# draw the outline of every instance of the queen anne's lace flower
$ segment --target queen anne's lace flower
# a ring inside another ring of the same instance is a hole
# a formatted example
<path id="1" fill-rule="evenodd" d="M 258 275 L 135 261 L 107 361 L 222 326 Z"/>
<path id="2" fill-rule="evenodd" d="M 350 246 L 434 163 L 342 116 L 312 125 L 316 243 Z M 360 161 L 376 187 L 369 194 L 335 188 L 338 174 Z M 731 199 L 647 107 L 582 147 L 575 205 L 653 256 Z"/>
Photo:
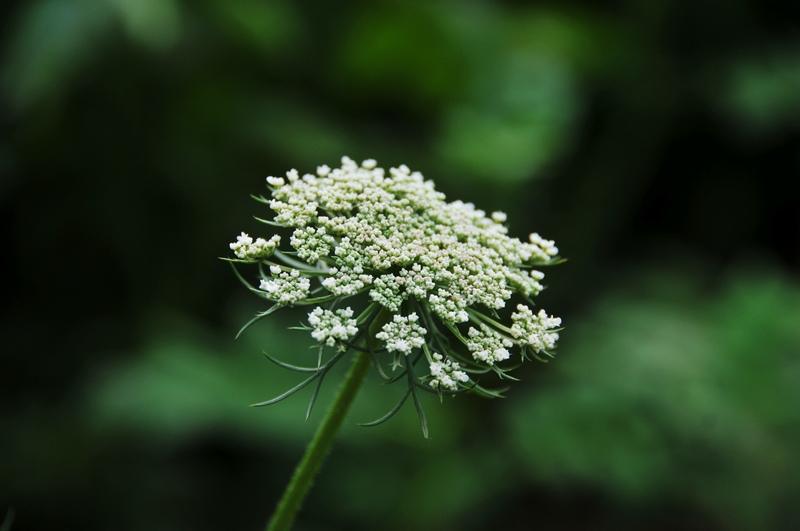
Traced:
<path id="1" fill-rule="evenodd" d="M 458 388 L 458 382 L 469 382 L 469 376 L 464 372 L 459 369 L 459 364 L 449 359 L 443 360 L 442 354 L 434 353 L 433 357 L 435 361 L 430 364 L 430 371 L 432 379 L 430 383 L 431 387 L 435 389 L 443 388 L 454 391 Z"/>
<path id="2" fill-rule="evenodd" d="M 290 241 L 292 247 L 297 250 L 298 257 L 310 263 L 315 263 L 322 258 L 328 256 L 335 245 L 335 238 L 327 234 L 325 228 L 321 227 L 315 229 L 314 227 L 304 227 L 295 230 Z"/>
<path id="3" fill-rule="evenodd" d="M 506 307 L 515 294 L 529 303 L 541 291 L 544 275 L 537 267 L 556 263 L 558 250 L 553 242 L 532 232 L 525 242 L 508 235 L 507 215 L 500 211 L 489 214 L 463 201 L 445 202 L 445 196 L 420 174 L 403 165 L 386 171 L 370 158 L 359 165 L 345 156 L 339 169 L 321 165 L 313 175 L 291 170 L 283 177 L 267 177 L 271 198 L 259 198 L 274 211 L 274 219 L 265 221 L 282 231 L 291 248 L 280 250 L 281 236 L 255 240 L 243 232 L 230 246 L 239 260 L 262 263 L 261 293 L 278 306 L 314 304 L 315 308 L 307 315 L 312 337 L 324 347 L 364 340 L 379 364 L 386 352 L 395 354 L 393 367 L 411 371 L 423 355 L 431 372 L 422 381 L 437 392 L 458 390 L 459 386 L 488 393 L 469 377 L 490 368 L 502 376 L 505 371 L 498 367 L 517 348 L 522 354 L 548 352 L 555 347 L 560 320 L 541 310 L 537 315 L 526 304 L 518 304 L 514 313 Z M 351 309 L 332 311 L 321 306 L 361 295 L 365 309 L 357 318 Z M 511 326 L 502 322 L 511 313 Z M 368 334 L 357 339 L 358 330 Z"/>
<path id="4" fill-rule="evenodd" d="M 237 241 L 229 245 L 239 259 L 254 261 L 260 261 L 272 255 L 280 242 L 280 236 L 276 235 L 268 240 L 258 237 L 255 241 L 247 234 L 243 232 L 237 237 Z"/>
<path id="5" fill-rule="evenodd" d="M 412 349 L 422 347 L 427 330 L 418 324 L 419 318 L 415 312 L 405 316 L 395 314 L 391 322 L 386 323 L 382 328 L 381 332 L 374 334 L 376 338 L 384 341 L 389 352 L 400 352 L 404 354 L 409 354 Z"/>
<path id="6" fill-rule="evenodd" d="M 310 289 L 310 279 L 300 275 L 299 270 L 291 270 L 291 272 L 282 271 L 276 268 L 271 268 L 274 277 L 270 279 L 262 279 L 259 287 L 266 292 L 270 298 L 283 305 L 287 304 L 291 304 L 302 301 L 307 297 Z"/>
<path id="7" fill-rule="evenodd" d="M 544 310 L 540 310 L 537 314 L 533 314 L 532 310 L 527 306 L 521 304 L 516 307 L 518 311 L 512 314 L 512 321 L 511 334 L 521 346 L 529 346 L 537 353 L 545 350 L 554 348 L 555 344 L 559 337 L 558 333 L 553 330 L 561 326 L 561 319 L 553 316 L 548 316 Z"/>
<path id="8" fill-rule="evenodd" d="M 329 310 L 317 306 L 313 311 L 308 314 L 308 322 L 313 328 L 311 334 L 314 339 L 328 346 L 334 346 L 337 340 L 342 341 L 347 341 L 356 335 L 358 331 L 356 319 L 352 319 L 353 314 L 353 310 L 350 308 L 336 310 L 335 313 Z"/>
<path id="9" fill-rule="evenodd" d="M 475 360 L 483 362 L 491 366 L 498 362 L 506 360 L 510 357 L 509 348 L 513 347 L 513 342 L 502 334 L 482 322 L 477 329 L 471 326 L 468 331 L 468 340 L 466 345 Z"/>

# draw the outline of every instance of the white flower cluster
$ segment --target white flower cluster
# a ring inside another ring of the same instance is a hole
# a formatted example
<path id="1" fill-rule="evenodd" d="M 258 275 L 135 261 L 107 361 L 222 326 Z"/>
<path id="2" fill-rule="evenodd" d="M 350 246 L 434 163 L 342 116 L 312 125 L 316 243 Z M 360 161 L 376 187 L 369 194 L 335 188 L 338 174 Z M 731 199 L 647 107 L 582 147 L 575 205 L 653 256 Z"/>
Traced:
<path id="1" fill-rule="evenodd" d="M 508 350 L 513 344 L 511 340 L 503 336 L 498 332 L 485 324 L 481 323 L 479 330 L 471 326 L 468 331 L 468 339 L 466 345 L 471 352 L 474 359 L 485 363 L 490 366 L 497 362 L 503 361 L 509 358 L 510 354 Z"/>
<path id="2" fill-rule="evenodd" d="M 302 301 L 308 296 L 310 289 L 310 279 L 300 275 L 299 271 L 294 269 L 289 272 L 282 271 L 280 267 L 272 266 L 270 269 L 273 276 L 271 279 L 262 279 L 259 288 L 267 292 L 270 298 L 283 305 L 292 304 Z"/>
<path id="3" fill-rule="evenodd" d="M 547 263 L 557 252 L 552 243 L 532 233 L 527 243 L 506 235 L 505 213 L 495 212 L 489 216 L 469 203 L 444 201 L 444 195 L 436 191 L 431 181 L 425 181 L 419 172 L 412 172 L 404 165 L 389 170 L 388 175 L 370 159 L 359 165 L 344 156 L 341 168 L 318 167 L 317 174 L 299 175 L 295 169 L 287 173 L 286 178 L 272 177 L 267 179 L 273 191 L 270 206 L 276 213 L 275 222 L 296 229 L 291 242 L 299 257 L 312 265 L 322 259 L 337 272 L 322 284 L 334 294 L 349 295 L 370 285 L 370 296 L 389 310 L 396 312 L 409 297 L 428 302 L 439 317 L 451 323 L 464 322 L 468 319 L 465 309 L 478 304 L 493 309 L 502 308 L 515 290 L 532 296 L 540 291 L 542 274 L 536 271 L 530 273 L 519 267 Z M 353 281 L 359 286 L 348 290 Z"/>
<path id="4" fill-rule="evenodd" d="M 434 353 L 433 357 L 435 361 L 430 364 L 430 372 L 432 379 L 429 384 L 434 389 L 444 388 L 453 391 L 457 390 L 458 382 L 464 383 L 469 381 L 469 376 L 463 371 L 459 370 L 459 364 L 449 359 L 444 360 L 442 354 Z"/>
<path id="5" fill-rule="evenodd" d="M 262 260 L 272 255 L 279 244 L 281 239 L 279 235 L 274 235 L 269 241 L 259 237 L 254 241 L 247 233 L 243 232 L 237 237 L 237 241 L 229 245 L 230 249 L 233 250 L 237 258 L 245 260 L 256 261 Z"/>
<path id="6" fill-rule="evenodd" d="M 325 229 L 321 227 L 317 228 L 307 226 L 304 228 L 297 228 L 292 235 L 290 242 L 291 246 L 296 249 L 298 257 L 309 263 L 315 263 L 324 257 L 329 255 L 335 244 L 335 238 L 327 234 Z"/>
<path id="7" fill-rule="evenodd" d="M 558 253 L 558 249 L 552 240 L 546 240 L 542 238 L 538 233 L 531 233 L 529 236 L 529 241 L 543 250 L 546 255 L 550 257 L 555 257 Z"/>
<path id="8" fill-rule="evenodd" d="M 308 322 L 314 328 L 311 333 L 312 337 L 321 343 L 330 346 L 334 346 L 337 340 L 342 341 L 346 341 L 355 336 L 358 332 L 357 323 L 353 316 L 353 310 L 349 307 L 345 309 L 340 309 L 334 312 L 317 306 L 313 311 L 308 314 Z"/>
<path id="9" fill-rule="evenodd" d="M 340 272 L 339 268 L 333 267 L 328 270 L 329 276 L 322 281 L 322 285 L 332 293 L 338 296 L 351 296 L 356 294 L 366 286 L 373 282 L 373 276 L 364 274 L 362 266 L 356 266 Z"/>
<path id="10" fill-rule="evenodd" d="M 384 325 L 381 332 L 377 333 L 375 337 L 385 342 L 386 347 L 389 352 L 400 352 L 406 355 L 410 353 L 413 348 L 421 348 L 425 341 L 424 337 L 427 332 L 425 328 L 421 327 L 418 323 L 419 318 L 416 313 L 412 313 L 406 316 L 395 314 L 392 320 Z"/>
<path id="11" fill-rule="evenodd" d="M 549 316 L 544 310 L 540 310 L 538 314 L 533 314 L 532 310 L 526 305 L 521 304 L 516 307 L 518 311 L 512 314 L 512 323 L 511 332 L 513 336 L 521 346 L 529 346 L 537 353 L 545 350 L 554 348 L 560 334 L 552 330 L 561 326 L 561 319 L 557 317 Z"/>
<path id="12" fill-rule="evenodd" d="M 443 349 L 449 339 L 437 342 L 449 328 L 468 350 L 468 356 L 455 349 L 442 355 L 423 349 L 431 372 L 430 388 L 456 390 L 459 384 L 469 381 L 470 359 L 490 367 L 509 359 L 512 346 L 539 352 L 554 348 L 561 320 L 520 304 L 512 315 L 510 329 L 494 319 L 515 293 L 530 298 L 541 292 L 544 274 L 533 267 L 555 263 L 558 251 L 554 243 L 533 232 L 525 242 L 507 235 L 505 212 L 487 213 L 461 201 L 447 202 L 431 181 L 404 165 L 386 171 L 370 158 L 359 164 L 344 156 L 340 169 L 321 165 L 314 174 L 301 175 L 293 169 L 283 177 L 267 177 L 272 198 L 265 200 L 276 215 L 270 223 L 291 231 L 290 250 L 276 253 L 281 236 L 253 239 L 243 232 L 230 246 L 238 258 L 269 265 L 270 274 L 259 283 L 270 299 L 282 305 L 323 303 L 364 293 L 372 302 L 371 309 L 355 320 L 351 309 L 332 311 L 318 306 L 307 315 L 314 340 L 331 347 L 352 339 L 367 319 L 375 319 L 379 308 L 394 315 L 373 338 L 381 340 L 387 351 L 406 355 L 425 345 L 429 328 L 433 332 L 429 343 Z M 267 259 L 273 255 L 285 265 L 280 267 Z M 311 278 L 318 282 L 312 295 Z M 456 359 L 467 365 L 461 371 Z"/>

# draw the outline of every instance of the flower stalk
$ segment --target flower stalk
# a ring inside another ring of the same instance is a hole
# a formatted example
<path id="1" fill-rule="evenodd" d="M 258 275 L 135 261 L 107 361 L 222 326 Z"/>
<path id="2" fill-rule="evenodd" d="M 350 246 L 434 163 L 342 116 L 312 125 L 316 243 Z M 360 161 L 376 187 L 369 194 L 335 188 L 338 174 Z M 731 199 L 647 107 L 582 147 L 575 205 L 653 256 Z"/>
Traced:
<path id="1" fill-rule="evenodd" d="M 365 352 L 356 352 L 355 358 L 335 398 L 318 429 L 308 446 L 302 459 L 295 470 L 291 480 L 278 504 L 275 512 L 267 527 L 267 531 L 288 531 L 292 524 L 314 480 L 331 448 L 336 435 L 365 378 L 371 364 L 370 355 Z"/>

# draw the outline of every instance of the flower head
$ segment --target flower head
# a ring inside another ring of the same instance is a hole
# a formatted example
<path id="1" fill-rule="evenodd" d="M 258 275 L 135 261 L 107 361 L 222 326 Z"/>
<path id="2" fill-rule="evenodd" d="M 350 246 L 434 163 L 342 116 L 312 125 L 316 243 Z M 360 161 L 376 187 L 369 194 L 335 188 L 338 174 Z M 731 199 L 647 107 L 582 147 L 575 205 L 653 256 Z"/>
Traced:
<path id="1" fill-rule="evenodd" d="M 334 346 L 337 340 L 342 341 L 347 341 L 357 334 L 358 330 L 355 319 L 352 319 L 353 311 L 351 308 L 341 309 L 334 312 L 317 306 L 313 311 L 308 314 L 308 323 L 314 328 L 310 335 L 322 344 L 329 346 Z"/>
<path id="2" fill-rule="evenodd" d="M 237 241 L 229 245 L 239 259 L 254 261 L 265 259 L 271 255 L 280 243 L 280 235 L 273 235 L 268 241 L 260 237 L 254 241 L 247 233 L 243 232 L 237 237 Z"/>
<path id="3" fill-rule="evenodd" d="M 467 389 L 494 396 L 474 379 L 491 369 L 503 378 L 507 370 L 499 366 L 517 350 L 524 357 L 550 355 L 558 337 L 560 319 L 531 311 L 532 300 L 542 289 L 543 272 L 534 268 L 558 262 L 555 244 L 532 232 L 525 242 L 508 235 L 505 212 L 487 214 L 470 203 L 445 201 L 445 196 L 420 174 L 403 165 L 386 171 L 371 159 L 359 164 L 344 156 L 339 169 L 321 165 L 314 174 L 301 175 L 293 169 L 283 177 L 267 177 L 272 197 L 259 199 L 273 211 L 273 220 L 264 220 L 283 234 L 254 240 L 243 232 L 230 246 L 239 261 L 262 264 L 259 294 L 276 304 L 261 316 L 287 305 L 315 305 L 308 315 L 308 329 L 321 348 L 339 345 L 370 351 L 382 375 L 393 381 L 380 368 L 389 356 L 394 370 L 407 371 L 412 392 L 417 386 L 440 393 Z M 322 305 L 333 305 L 345 298 L 353 298 L 353 306 L 335 311 Z M 522 300 L 514 313 L 506 308 L 513 296 Z M 417 375 L 418 367 L 427 367 L 427 374 Z M 289 248 L 279 249 L 280 242 L 289 240 Z M 321 354 L 319 371 L 327 370 Z M 353 313 L 360 303 L 361 314 Z"/>
<path id="4" fill-rule="evenodd" d="M 399 352 L 405 355 L 409 354 L 414 349 L 421 348 L 425 343 L 424 336 L 428 331 L 418 324 L 419 318 L 416 313 L 412 313 L 406 316 L 395 314 L 390 322 L 386 323 L 382 328 L 381 332 L 375 334 L 375 338 L 383 340 L 387 351 L 392 352 Z"/>
<path id="5" fill-rule="evenodd" d="M 444 360 L 442 354 L 434 353 L 433 357 L 435 361 L 429 365 L 431 377 L 430 386 L 435 389 L 443 388 L 453 391 L 457 390 L 458 386 L 458 382 L 469 382 L 469 376 L 463 371 L 459 370 L 459 364 L 449 359 Z"/>

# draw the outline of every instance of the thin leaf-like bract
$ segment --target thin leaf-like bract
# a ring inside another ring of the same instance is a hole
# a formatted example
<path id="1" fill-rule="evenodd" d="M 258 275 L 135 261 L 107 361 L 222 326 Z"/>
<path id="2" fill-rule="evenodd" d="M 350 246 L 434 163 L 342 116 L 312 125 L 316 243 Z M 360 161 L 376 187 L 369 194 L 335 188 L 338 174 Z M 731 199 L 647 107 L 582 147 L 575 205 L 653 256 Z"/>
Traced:
<path id="1" fill-rule="evenodd" d="M 287 255 L 287 253 L 276 250 L 274 255 L 283 261 L 283 262 L 292 267 L 301 270 L 308 269 L 309 264 L 294 259 Z"/>
<path id="2" fill-rule="evenodd" d="M 260 407 L 270 405 L 278 402 L 290 396 L 303 388 L 317 378 L 324 377 L 328 370 L 334 366 L 348 351 L 341 351 L 320 367 L 314 370 L 314 374 L 299 384 L 288 391 L 277 397 L 267 401 L 251 405 L 251 407 Z M 294 367 L 274 359 L 264 352 L 267 358 L 280 365 L 282 364 L 293 370 L 300 372 L 313 372 L 303 367 Z"/>
<path id="3" fill-rule="evenodd" d="M 249 405 L 252 407 L 261 407 L 277 403 L 286 398 L 290 396 L 303 388 L 313 381 L 318 378 L 323 374 L 322 369 L 315 374 L 311 376 L 302 382 L 279 396 L 269 400 L 263 402 Z"/>
<path id="4" fill-rule="evenodd" d="M 264 219 L 257 217 L 253 217 L 258 221 L 272 226 L 284 228 L 286 226 L 279 223 L 277 223 L 273 221 Z"/>
<path id="5" fill-rule="evenodd" d="M 267 205 L 270 205 L 272 201 L 271 199 L 268 199 L 260 195 L 257 196 L 253 194 L 250 194 L 250 197 L 256 201 Z"/>
<path id="6" fill-rule="evenodd" d="M 366 340 L 368 351 L 372 359 L 374 365 L 381 378 L 387 382 L 392 381 L 392 377 L 388 376 L 383 370 L 372 346 L 372 342 L 370 340 Z"/>
<path id="7" fill-rule="evenodd" d="M 318 367 L 303 367 L 291 365 L 274 358 L 265 351 L 262 350 L 262 354 L 275 364 L 281 367 L 297 372 L 306 372 L 304 373 L 316 372 L 321 369 Z"/>
<path id="8" fill-rule="evenodd" d="M 475 393 L 481 396 L 489 398 L 505 398 L 501 393 L 507 391 L 510 387 L 506 387 L 495 390 L 490 390 L 476 384 L 475 386 L 471 388 Z"/>
<path id="9" fill-rule="evenodd" d="M 236 268 L 232 260 L 227 260 L 230 262 L 236 276 L 242 284 L 248 288 L 252 292 L 256 294 L 261 298 L 268 299 L 267 293 L 254 287 L 242 276 Z"/>
<path id="10" fill-rule="evenodd" d="M 504 370 L 500 368 L 496 365 L 492 365 L 491 367 L 494 372 L 502 379 L 508 379 L 514 381 L 519 381 L 521 380 L 517 378 L 509 375 L 506 370 Z"/>
<path id="11" fill-rule="evenodd" d="M 269 309 L 263 312 L 260 312 L 243 326 L 236 335 L 235 338 L 237 338 L 248 328 L 253 324 L 259 320 L 269 315 L 281 307 L 281 305 L 277 303 Z"/>
<path id="12" fill-rule="evenodd" d="M 424 438 L 429 439 L 426 417 L 420 400 L 416 391 L 416 382 L 414 381 L 414 377 L 411 370 L 408 370 L 407 373 L 409 381 L 409 390 L 413 398 L 414 404 L 417 412 Z"/>
<path id="13" fill-rule="evenodd" d="M 305 419 L 308 420 L 319 393 L 322 384 L 324 379 L 324 377 L 327 372 L 325 370 L 322 374 L 316 384 L 308 405 Z"/>
<path id="14" fill-rule="evenodd" d="M 386 415 L 375 421 L 370 422 L 366 423 L 359 423 L 359 426 L 366 427 L 373 427 L 381 424 L 387 421 L 397 413 L 401 409 L 408 397 L 411 393 L 411 388 L 408 388 L 401 399 L 395 407 L 391 410 Z"/>

